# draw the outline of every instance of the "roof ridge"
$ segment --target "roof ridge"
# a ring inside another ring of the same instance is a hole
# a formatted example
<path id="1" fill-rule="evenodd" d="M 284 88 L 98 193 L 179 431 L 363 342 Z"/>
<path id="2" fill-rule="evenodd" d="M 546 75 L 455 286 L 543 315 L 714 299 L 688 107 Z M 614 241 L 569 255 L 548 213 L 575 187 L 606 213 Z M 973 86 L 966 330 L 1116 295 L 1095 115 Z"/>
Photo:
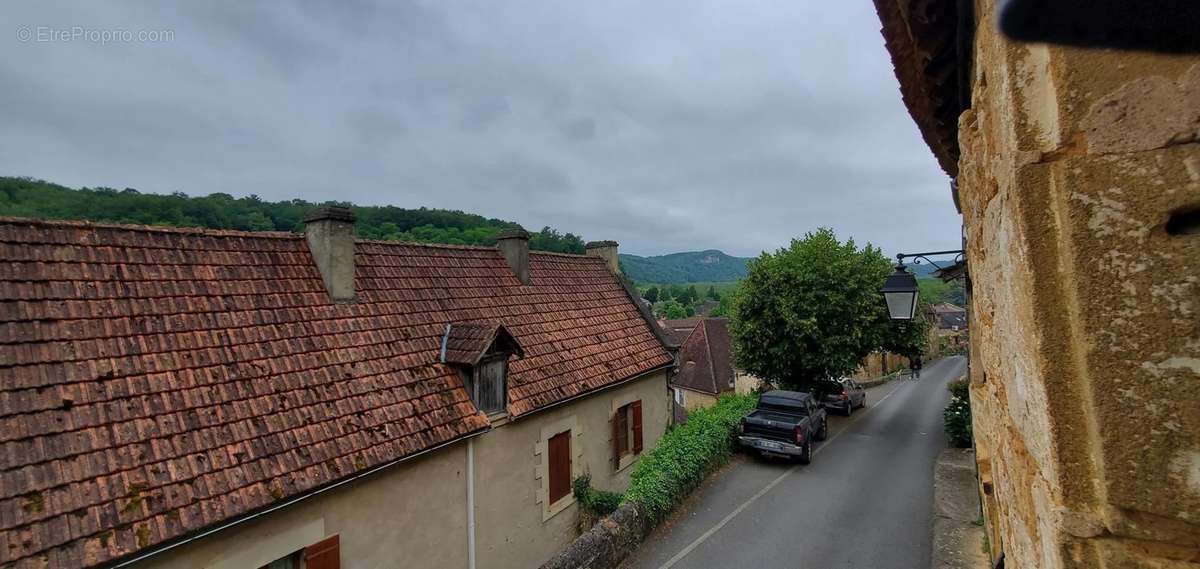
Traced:
<path id="1" fill-rule="evenodd" d="M 126 224 L 87 220 L 49 219 L 8 216 L 0 216 L 0 224 L 13 225 L 30 225 L 48 227 L 66 227 L 84 229 L 114 229 L 160 233 L 193 234 L 221 236 L 237 236 L 292 239 L 302 238 L 303 234 L 280 231 L 249 231 L 233 229 L 222 229 L 197 227 L 158 226 L 139 224 Z"/>
<path id="2" fill-rule="evenodd" d="M 30 225 L 46 227 L 63 227 L 85 229 L 113 229 L 159 233 L 189 234 L 223 236 L 257 237 L 279 239 L 302 239 L 304 234 L 287 231 L 255 231 L 187 226 L 161 226 L 88 220 L 36 218 L 13 216 L 0 216 L 0 224 L 15 225 Z M 422 242 L 401 240 L 366 239 L 355 237 L 355 243 L 419 247 L 437 249 L 488 251 L 499 251 L 495 246 Z M 594 259 L 602 263 L 602 258 L 582 254 L 536 250 L 531 250 L 529 254 L 562 257 L 574 259 Z"/>
<path id="3" fill-rule="evenodd" d="M 721 390 L 717 384 L 717 380 L 713 363 L 711 344 L 708 333 L 708 318 L 701 320 L 700 324 L 703 329 L 705 350 L 706 350 L 709 369 L 709 376 L 713 384 L 714 391 L 719 394 Z"/>
<path id="4" fill-rule="evenodd" d="M 396 246 L 404 246 L 447 249 L 460 250 L 495 251 L 499 251 L 496 247 L 483 245 L 451 244 L 399 240 L 367 239 L 355 237 L 356 244 L 366 244 Z"/>

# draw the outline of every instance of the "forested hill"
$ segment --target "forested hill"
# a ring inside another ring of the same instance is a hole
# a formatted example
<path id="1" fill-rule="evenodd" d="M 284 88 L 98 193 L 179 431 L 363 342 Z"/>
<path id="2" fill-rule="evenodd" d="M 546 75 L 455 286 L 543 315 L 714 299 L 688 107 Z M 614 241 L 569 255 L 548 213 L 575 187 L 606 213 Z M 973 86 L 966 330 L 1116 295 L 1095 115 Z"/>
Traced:
<path id="1" fill-rule="evenodd" d="M 150 225 L 262 231 L 300 231 L 304 214 L 318 204 L 300 200 L 269 202 L 252 195 L 241 199 L 220 192 L 194 198 L 180 192 L 167 195 L 145 193 L 129 188 L 122 190 L 101 187 L 74 189 L 31 178 L 0 177 L 0 215 L 46 219 L 67 219 Z M 493 244 L 497 233 L 512 222 L 457 211 L 421 208 L 409 209 L 390 206 L 358 206 L 338 202 L 353 207 L 357 216 L 357 233 L 361 238 L 437 243 L 487 245 Z M 584 243 L 580 236 L 546 227 L 531 234 L 530 248 L 537 250 L 576 253 L 584 253 Z"/>
<path id="2" fill-rule="evenodd" d="M 621 264 L 626 275 L 637 282 L 662 283 L 728 282 L 738 280 L 746 276 L 748 258 L 734 257 L 717 250 L 676 253 L 658 256 L 644 257 L 624 254 L 620 255 Z"/>

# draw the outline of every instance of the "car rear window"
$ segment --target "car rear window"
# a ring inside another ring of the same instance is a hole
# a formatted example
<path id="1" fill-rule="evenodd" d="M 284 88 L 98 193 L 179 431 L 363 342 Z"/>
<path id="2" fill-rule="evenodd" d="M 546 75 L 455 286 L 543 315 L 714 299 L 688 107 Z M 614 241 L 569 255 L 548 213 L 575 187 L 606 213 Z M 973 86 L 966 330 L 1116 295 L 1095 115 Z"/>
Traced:
<path id="1" fill-rule="evenodd" d="M 758 405 L 759 409 L 782 412 L 786 413 L 803 415 L 807 414 L 807 406 L 801 401 L 792 399 L 776 398 L 761 398 Z"/>

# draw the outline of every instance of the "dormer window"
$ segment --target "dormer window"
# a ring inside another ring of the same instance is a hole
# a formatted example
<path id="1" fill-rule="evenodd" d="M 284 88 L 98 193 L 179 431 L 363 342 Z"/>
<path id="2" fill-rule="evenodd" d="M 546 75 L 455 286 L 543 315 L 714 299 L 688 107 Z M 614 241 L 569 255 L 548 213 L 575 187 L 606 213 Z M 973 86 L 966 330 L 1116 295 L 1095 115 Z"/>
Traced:
<path id="1" fill-rule="evenodd" d="M 523 357 L 523 351 L 515 339 L 504 326 L 498 323 L 480 322 L 448 323 L 441 345 L 440 362 L 457 366 L 463 373 L 465 387 L 477 409 L 489 415 L 506 412 L 508 391 L 507 387 L 508 361 L 513 355 Z"/>

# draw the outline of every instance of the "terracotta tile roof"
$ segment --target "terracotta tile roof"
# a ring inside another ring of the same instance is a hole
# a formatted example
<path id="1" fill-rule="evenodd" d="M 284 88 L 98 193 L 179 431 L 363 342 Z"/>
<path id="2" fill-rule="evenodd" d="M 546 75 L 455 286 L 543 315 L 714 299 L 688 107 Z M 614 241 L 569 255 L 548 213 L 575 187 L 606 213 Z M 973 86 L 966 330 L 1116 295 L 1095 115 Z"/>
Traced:
<path id="1" fill-rule="evenodd" d="M 682 345 L 698 324 L 705 317 L 699 316 L 694 316 L 682 319 L 674 319 L 662 321 L 660 324 L 664 332 L 668 345 L 673 348 L 677 348 Z"/>
<path id="2" fill-rule="evenodd" d="M 496 249 L 359 241 L 356 246 L 358 303 L 331 304 L 302 235 L 110 226 L 0 219 L 0 438 L 0 565 L 20 567 L 79 567 L 107 562 L 308 492 L 342 478 L 489 427 L 487 420 L 471 403 L 456 372 L 437 358 L 448 321 L 500 321 L 520 341 L 526 356 L 511 363 L 509 412 L 518 417 L 554 402 L 642 374 L 672 361 L 620 284 L 598 258 L 531 252 L 532 286 L 520 285 Z"/>
<path id="3" fill-rule="evenodd" d="M 672 385 L 716 395 L 729 390 L 735 377 L 732 356 L 731 339 L 728 330 L 728 320 L 721 318 L 708 318 L 701 321 L 682 344 L 679 351 L 679 369 L 672 379 Z"/>
<path id="4" fill-rule="evenodd" d="M 513 351 L 505 353 L 514 353 L 519 357 L 523 357 L 523 350 L 503 325 L 498 322 L 457 322 L 448 324 L 442 340 L 440 362 L 472 366 L 477 364 L 482 357 L 498 338 L 505 341 Z"/>

